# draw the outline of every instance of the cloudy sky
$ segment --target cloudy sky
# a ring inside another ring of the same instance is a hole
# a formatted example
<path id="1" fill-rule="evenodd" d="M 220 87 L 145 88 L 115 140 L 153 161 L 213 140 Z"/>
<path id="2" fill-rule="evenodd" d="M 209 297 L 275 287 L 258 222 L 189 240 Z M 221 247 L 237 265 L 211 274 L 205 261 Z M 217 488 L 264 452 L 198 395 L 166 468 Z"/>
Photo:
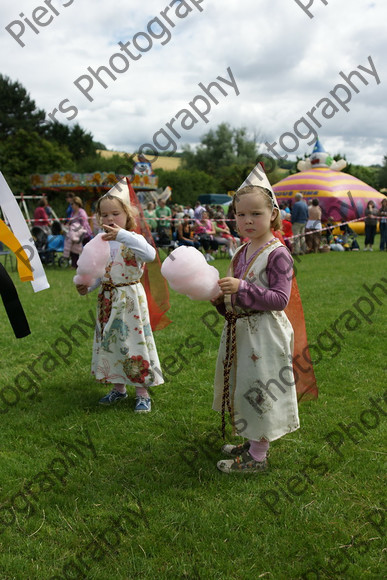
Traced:
<path id="1" fill-rule="evenodd" d="M 382 162 L 387 152 L 387 79 L 386 38 L 387 4 L 385 0 L 150 0 L 143 2 L 137 0 L 19 0 L 3 2 L 1 12 L 0 55 L 1 73 L 21 82 L 39 107 L 49 113 L 57 109 L 56 119 L 64 123 L 77 122 L 110 149 L 132 152 L 148 142 L 158 150 L 180 149 L 184 143 L 197 144 L 204 133 L 225 121 L 234 127 L 244 126 L 262 142 L 260 152 L 268 153 L 266 143 L 272 144 L 277 154 L 291 159 L 310 151 L 316 130 L 327 151 L 345 153 L 350 162 L 367 165 Z M 210 86 L 212 99 L 205 92 L 214 80 L 219 84 Z"/>

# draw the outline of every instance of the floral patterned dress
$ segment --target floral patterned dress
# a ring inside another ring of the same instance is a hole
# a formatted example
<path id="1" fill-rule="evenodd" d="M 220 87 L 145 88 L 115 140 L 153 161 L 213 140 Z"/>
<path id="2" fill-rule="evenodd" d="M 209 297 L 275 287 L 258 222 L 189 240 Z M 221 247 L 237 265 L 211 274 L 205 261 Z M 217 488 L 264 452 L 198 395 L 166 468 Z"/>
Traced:
<path id="1" fill-rule="evenodd" d="M 156 386 L 164 382 L 160 368 L 160 364 L 150 324 L 148 306 L 145 291 L 140 281 L 144 268 L 144 264 L 131 248 L 114 241 L 111 245 L 111 260 L 101 281 L 101 288 L 98 298 L 97 320 L 94 338 L 92 362 L 92 373 L 98 381 L 106 383 L 118 383 L 142 387 Z"/>

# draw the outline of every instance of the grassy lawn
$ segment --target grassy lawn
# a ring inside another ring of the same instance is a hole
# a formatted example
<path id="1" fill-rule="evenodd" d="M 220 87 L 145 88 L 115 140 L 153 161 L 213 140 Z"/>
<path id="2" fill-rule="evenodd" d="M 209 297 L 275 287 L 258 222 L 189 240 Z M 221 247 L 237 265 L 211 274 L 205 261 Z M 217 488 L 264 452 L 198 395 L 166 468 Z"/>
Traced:
<path id="1" fill-rule="evenodd" d="M 1 385 L 0 580 L 67 579 L 252 579 L 383 578 L 383 444 L 387 406 L 383 398 L 386 382 L 386 253 L 375 251 L 309 255 L 298 258 L 297 273 L 320 394 L 318 400 L 300 405 L 301 429 L 271 444 L 271 471 L 266 475 L 225 475 L 216 469 L 221 443 L 219 415 L 211 410 L 213 376 L 222 322 L 208 303 L 194 302 L 171 291 L 171 325 L 154 335 L 167 383 L 154 389 L 151 415 L 133 414 L 134 393 L 114 408 L 103 408 L 96 403 L 106 390 L 89 376 L 96 294 L 81 298 L 73 289 L 71 270 L 47 269 L 51 289 L 34 294 L 30 283 L 21 284 L 12 273 L 33 334 L 16 341 L 1 305 L 0 309 L 1 337 L 0 381 Z M 214 263 L 224 276 L 229 261 L 220 258 Z"/>

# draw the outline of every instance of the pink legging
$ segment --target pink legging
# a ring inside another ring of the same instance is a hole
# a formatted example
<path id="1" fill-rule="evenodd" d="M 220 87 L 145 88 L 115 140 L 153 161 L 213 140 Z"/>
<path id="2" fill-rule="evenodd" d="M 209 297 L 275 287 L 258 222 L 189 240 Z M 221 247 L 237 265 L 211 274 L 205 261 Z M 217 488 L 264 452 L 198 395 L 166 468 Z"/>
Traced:
<path id="1" fill-rule="evenodd" d="M 257 461 L 261 462 L 265 460 L 266 458 L 269 447 L 269 442 L 264 439 L 259 440 L 261 441 L 250 440 L 250 445 L 249 452 L 252 457 Z"/>

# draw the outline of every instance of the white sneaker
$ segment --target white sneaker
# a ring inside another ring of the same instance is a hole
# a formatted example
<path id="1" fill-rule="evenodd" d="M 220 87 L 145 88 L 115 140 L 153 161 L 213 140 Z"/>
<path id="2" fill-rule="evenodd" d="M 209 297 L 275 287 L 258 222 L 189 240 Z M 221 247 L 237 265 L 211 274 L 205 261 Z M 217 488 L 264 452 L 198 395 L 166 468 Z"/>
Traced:
<path id="1" fill-rule="evenodd" d="M 214 261 L 215 260 L 214 256 L 210 255 L 209 256 L 210 261 Z"/>
<path id="2" fill-rule="evenodd" d="M 205 254 L 205 258 L 208 263 L 211 259 L 211 258 L 210 254 Z"/>

